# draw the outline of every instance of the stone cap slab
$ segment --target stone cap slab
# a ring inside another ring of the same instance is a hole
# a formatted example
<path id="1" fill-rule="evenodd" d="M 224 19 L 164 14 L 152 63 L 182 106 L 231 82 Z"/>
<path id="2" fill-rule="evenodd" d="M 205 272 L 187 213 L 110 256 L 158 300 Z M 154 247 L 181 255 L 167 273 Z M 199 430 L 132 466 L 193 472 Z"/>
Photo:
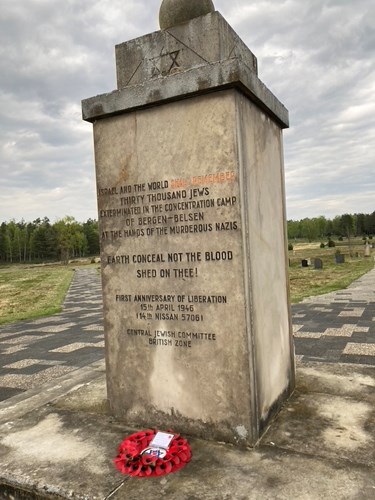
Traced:
<path id="1" fill-rule="evenodd" d="M 116 46 L 117 83 L 118 89 L 110 93 L 82 100 L 82 115 L 84 120 L 91 122 L 108 117 L 168 102 L 228 88 L 235 88 L 244 93 L 283 128 L 287 128 L 289 124 L 288 111 L 257 77 L 257 59 L 218 11 L 214 12 L 168 29 L 152 33 L 121 44 Z"/>
<path id="2" fill-rule="evenodd" d="M 218 11 L 162 31 L 158 31 L 123 43 L 116 46 L 117 89 L 142 83 L 149 80 L 174 74 L 234 57 L 240 58 L 249 69 L 257 74 L 257 59 Z"/>
<path id="3" fill-rule="evenodd" d="M 281 128 L 287 128 L 289 124 L 288 111 L 257 77 L 254 72 L 250 71 L 238 58 L 232 58 L 225 61 L 207 65 L 168 77 L 164 77 L 141 84 L 132 86 L 87 99 L 82 101 L 82 107 L 83 119 L 90 122 L 131 111 L 201 94 L 231 88 L 236 88 L 245 94 L 279 124 Z"/>

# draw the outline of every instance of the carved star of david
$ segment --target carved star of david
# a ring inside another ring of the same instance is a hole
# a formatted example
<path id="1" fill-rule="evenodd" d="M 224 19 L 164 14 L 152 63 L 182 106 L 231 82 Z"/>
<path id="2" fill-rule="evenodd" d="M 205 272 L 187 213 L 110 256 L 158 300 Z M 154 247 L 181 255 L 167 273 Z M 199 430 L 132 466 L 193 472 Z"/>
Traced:
<path id="1" fill-rule="evenodd" d="M 158 56 L 150 59 L 153 66 L 152 69 L 152 76 L 156 76 L 160 75 L 164 76 L 170 74 L 174 68 L 179 68 L 180 66 L 177 60 L 181 50 L 178 50 L 170 52 L 164 52 L 164 46 Z"/>

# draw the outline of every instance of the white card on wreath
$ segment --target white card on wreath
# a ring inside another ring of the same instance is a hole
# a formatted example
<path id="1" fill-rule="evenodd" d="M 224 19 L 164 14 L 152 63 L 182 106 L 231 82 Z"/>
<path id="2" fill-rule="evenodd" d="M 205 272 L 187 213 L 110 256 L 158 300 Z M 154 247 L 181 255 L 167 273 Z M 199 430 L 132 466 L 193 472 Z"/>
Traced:
<path id="1" fill-rule="evenodd" d="M 155 436 L 149 445 L 151 447 L 157 447 L 167 449 L 169 448 L 170 444 L 174 437 L 174 435 L 172 434 L 161 432 L 157 432 Z"/>

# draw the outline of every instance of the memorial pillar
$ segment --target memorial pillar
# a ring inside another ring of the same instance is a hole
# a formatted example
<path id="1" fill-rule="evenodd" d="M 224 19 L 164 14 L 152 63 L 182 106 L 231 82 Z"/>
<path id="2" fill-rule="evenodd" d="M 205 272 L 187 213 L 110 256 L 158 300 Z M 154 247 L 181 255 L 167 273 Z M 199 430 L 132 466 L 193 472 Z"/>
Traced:
<path id="1" fill-rule="evenodd" d="M 211 2 L 164 0 L 160 15 L 162 30 L 118 45 L 116 55 L 118 90 L 82 101 L 83 119 L 93 123 L 101 251 L 108 398 L 113 415 L 130 425 L 158 427 L 201 437 L 254 446 L 270 418 L 294 389 L 294 360 L 288 292 L 282 129 L 288 127 L 288 111 L 257 77 L 257 59 L 219 13 L 215 12 Z"/>

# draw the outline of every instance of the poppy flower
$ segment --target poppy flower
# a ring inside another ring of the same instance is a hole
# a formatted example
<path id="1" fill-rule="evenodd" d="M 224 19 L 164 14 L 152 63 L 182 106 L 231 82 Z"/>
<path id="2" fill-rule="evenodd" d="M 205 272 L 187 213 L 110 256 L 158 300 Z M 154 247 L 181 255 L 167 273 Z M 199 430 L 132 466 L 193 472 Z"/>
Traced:
<path id="1" fill-rule="evenodd" d="M 181 463 L 181 460 L 179 456 L 177 455 L 173 456 L 172 455 L 171 462 L 173 465 L 177 465 Z"/>
<path id="2" fill-rule="evenodd" d="M 138 475 L 139 475 L 140 472 L 142 467 L 142 464 L 138 462 L 132 464 L 131 469 L 129 473 L 130 476 L 134 477 Z"/>
<path id="3" fill-rule="evenodd" d="M 133 472 L 133 465 L 135 464 L 131 463 L 127 463 L 124 467 L 124 474 L 131 474 L 129 473 Z"/>
<path id="4" fill-rule="evenodd" d="M 151 475 L 152 473 L 152 467 L 151 467 L 147 465 L 142 465 L 142 466 L 138 475 L 138 477 L 146 477 Z"/>
<path id="5" fill-rule="evenodd" d="M 156 466 L 155 471 L 156 475 L 158 476 L 167 474 L 171 472 L 172 468 L 172 464 L 169 462 L 165 462 L 161 464 Z"/>
<path id="6" fill-rule="evenodd" d="M 155 464 L 155 463 L 157 459 L 155 456 L 149 455 L 142 455 L 141 460 L 143 464 L 144 465 L 148 465 Z"/>

